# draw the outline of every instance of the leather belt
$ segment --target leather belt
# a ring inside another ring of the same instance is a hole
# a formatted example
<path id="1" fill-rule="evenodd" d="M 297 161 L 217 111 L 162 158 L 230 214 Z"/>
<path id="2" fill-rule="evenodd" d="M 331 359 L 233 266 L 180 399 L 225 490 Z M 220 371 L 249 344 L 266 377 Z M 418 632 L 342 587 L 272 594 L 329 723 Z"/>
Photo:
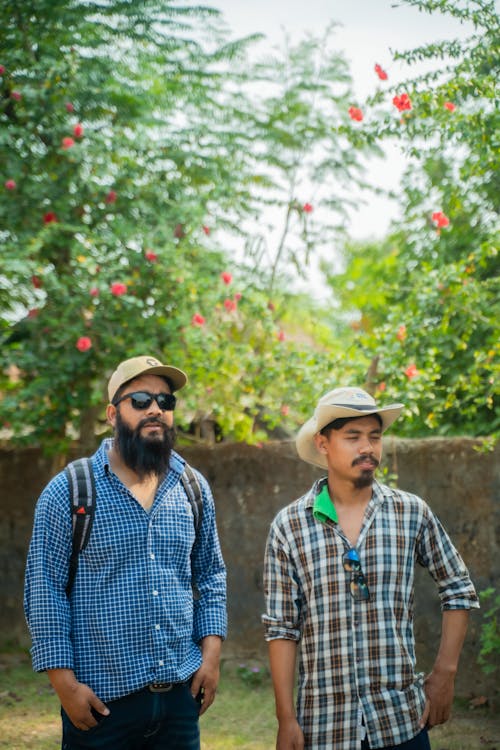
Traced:
<path id="1" fill-rule="evenodd" d="M 172 683 L 158 682 L 147 685 L 147 689 L 151 692 L 156 693 L 161 693 L 168 692 L 177 687 L 187 684 L 188 680 L 183 682 L 176 682 Z"/>

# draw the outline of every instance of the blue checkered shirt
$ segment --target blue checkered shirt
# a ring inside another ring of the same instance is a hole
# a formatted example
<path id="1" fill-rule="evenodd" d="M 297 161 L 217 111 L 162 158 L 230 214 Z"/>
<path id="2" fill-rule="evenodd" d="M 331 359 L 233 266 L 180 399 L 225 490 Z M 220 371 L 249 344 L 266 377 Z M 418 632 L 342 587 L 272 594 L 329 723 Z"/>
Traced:
<path id="1" fill-rule="evenodd" d="M 97 492 L 96 511 L 89 543 L 79 557 L 78 571 L 69 601 L 65 593 L 72 536 L 72 521 L 67 480 L 64 472 L 57 475 L 42 492 L 36 507 L 33 534 L 28 555 L 25 588 L 25 612 L 32 639 L 32 660 L 35 671 L 57 668 L 73 668 L 78 680 L 90 686 L 104 702 L 135 692 L 153 682 L 183 682 L 201 666 L 200 640 L 209 635 L 226 636 L 226 575 L 217 533 L 213 498 L 206 480 L 198 473 L 203 495 L 203 516 L 199 539 L 193 549 L 195 530 L 193 512 L 180 479 L 184 465 L 183 459 L 173 451 L 168 472 L 158 489 L 150 512 L 146 511 L 110 469 L 107 454 L 113 441 L 106 439 L 92 458 Z M 191 584 L 191 549 L 194 574 L 201 598 L 193 600 Z"/>
<path id="2" fill-rule="evenodd" d="M 356 546 L 370 593 L 370 601 L 355 601 L 349 593 L 351 577 L 344 569 L 342 557 L 351 546 L 338 524 L 330 520 L 323 523 L 313 517 L 314 500 L 324 481 L 320 479 L 306 495 L 279 512 L 271 526 L 266 549 L 264 578 L 267 612 L 263 616 L 267 640 L 286 639 L 300 642 L 297 716 L 305 737 L 305 747 L 316 750 L 352 750 L 360 747 L 364 723 L 371 748 L 403 744 L 417 734 L 425 702 L 422 674 L 416 673 L 413 628 L 414 572 L 416 562 L 427 568 L 437 585 L 442 609 L 467 609 L 480 606 L 465 565 L 439 521 L 424 501 L 415 495 L 375 483 Z"/>

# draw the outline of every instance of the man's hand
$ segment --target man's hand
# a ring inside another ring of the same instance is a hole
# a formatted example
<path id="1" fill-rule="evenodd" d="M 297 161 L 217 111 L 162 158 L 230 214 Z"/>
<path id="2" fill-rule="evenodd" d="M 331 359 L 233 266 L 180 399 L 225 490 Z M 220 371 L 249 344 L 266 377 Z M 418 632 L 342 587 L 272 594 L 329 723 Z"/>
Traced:
<path id="1" fill-rule="evenodd" d="M 200 716 L 206 711 L 214 701 L 220 675 L 220 655 L 222 639 L 218 636 L 206 636 L 201 643 L 202 655 L 202 664 L 198 670 L 193 676 L 191 687 L 191 692 L 194 698 L 201 695 L 201 699 Z"/>
<path id="2" fill-rule="evenodd" d="M 426 727 L 430 729 L 434 726 L 445 723 L 450 717 L 452 704 L 454 695 L 454 680 L 455 674 L 446 673 L 433 670 L 428 676 L 425 681 L 424 686 L 426 697 L 426 703 L 420 724 L 422 728 Z"/>
<path id="3" fill-rule="evenodd" d="M 63 708 L 73 725 L 78 729 L 86 731 L 97 725 L 97 721 L 92 711 L 103 716 L 108 716 L 110 712 L 106 705 L 97 697 L 90 687 L 77 681 L 73 671 L 68 669 L 48 670 L 49 679 L 57 694 Z"/>
<path id="4" fill-rule="evenodd" d="M 294 717 L 280 722 L 277 737 L 276 746 L 276 750 L 303 750 L 304 746 L 304 738 L 302 730 Z"/>
<path id="5" fill-rule="evenodd" d="M 424 687 L 427 700 L 420 724 L 422 728 L 426 727 L 431 728 L 449 720 L 454 693 L 454 681 L 458 666 L 459 658 L 466 632 L 469 614 L 467 610 L 445 610 L 442 614 L 442 630 L 439 650 L 432 670 L 425 681 Z"/>

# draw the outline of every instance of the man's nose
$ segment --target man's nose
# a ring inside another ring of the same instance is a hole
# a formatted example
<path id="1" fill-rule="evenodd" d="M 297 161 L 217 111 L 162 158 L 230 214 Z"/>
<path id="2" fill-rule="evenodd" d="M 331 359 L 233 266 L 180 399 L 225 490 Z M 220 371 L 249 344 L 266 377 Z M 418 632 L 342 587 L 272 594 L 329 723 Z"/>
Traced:
<path id="1" fill-rule="evenodd" d="M 162 413 L 162 411 L 159 406 L 157 400 L 153 397 L 151 401 L 151 403 L 147 408 L 146 413 L 149 415 L 157 415 Z"/>
<path id="2" fill-rule="evenodd" d="M 373 452 L 373 445 L 371 440 L 369 436 L 365 436 L 360 441 L 359 448 L 358 446 L 358 451 L 360 454 L 371 453 Z"/>

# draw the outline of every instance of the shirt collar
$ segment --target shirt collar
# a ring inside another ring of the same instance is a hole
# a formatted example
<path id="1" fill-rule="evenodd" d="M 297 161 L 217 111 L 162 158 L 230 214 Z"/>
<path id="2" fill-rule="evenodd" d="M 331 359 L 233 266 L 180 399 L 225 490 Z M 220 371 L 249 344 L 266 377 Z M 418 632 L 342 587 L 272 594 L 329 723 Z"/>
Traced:
<path id="1" fill-rule="evenodd" d="M 332 500 L 331 500 L 328 489 L 327 477 L 323 477 L 315 482 L 308 495 L 306 502 L 306 507 L 312 508 L 314 518 L 321 523 L 325 523 L 330 520 L 338 524 L 338 515 Z M 375 479 L 372 486 L 372 496 L 368 504 L 377 507 L 383 503 L 386 497 L 390 497 L 393 493 L 390 487 L 380 485 Z"/>

